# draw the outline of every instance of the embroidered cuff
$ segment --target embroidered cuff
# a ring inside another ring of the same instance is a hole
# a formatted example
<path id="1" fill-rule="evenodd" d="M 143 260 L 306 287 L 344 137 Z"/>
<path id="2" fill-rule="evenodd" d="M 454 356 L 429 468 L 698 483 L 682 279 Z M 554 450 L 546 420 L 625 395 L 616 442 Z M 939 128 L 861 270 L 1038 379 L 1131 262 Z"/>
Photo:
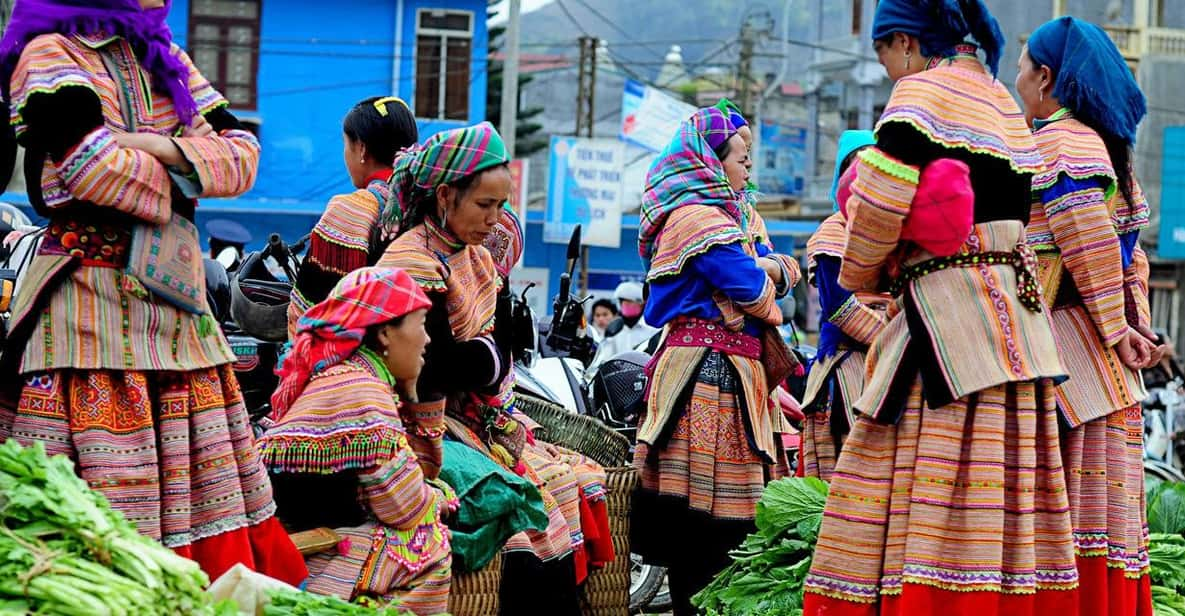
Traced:
<path id="1" fill-rule="evenodd" d="M 441 399 L 433 401 L 412 403 L 413 402 L 403 402 L 400 408 L 400 414 L 408 428 L 417 435 L 430 438 L 438 438 L 444 435 L 445 429 L 445 400 Z"/>
<path id="2" fill-rule="evenodd" d="M 846 300 L 834 314 L 829 317 L 828 321 L 840 328 L 844 333 L 855 340 L 864 344 L 870 344 L 885 326 L 885 321 L 879 314 L 863 305 L 854 293 Z"/>

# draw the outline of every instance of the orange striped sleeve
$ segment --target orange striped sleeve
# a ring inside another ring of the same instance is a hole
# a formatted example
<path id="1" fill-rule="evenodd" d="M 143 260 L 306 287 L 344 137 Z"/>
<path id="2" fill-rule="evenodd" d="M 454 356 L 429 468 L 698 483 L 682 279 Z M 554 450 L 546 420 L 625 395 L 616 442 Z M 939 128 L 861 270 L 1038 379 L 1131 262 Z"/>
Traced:
<path id="1" fill-rule="evenodd" d="M 1126 301 L 1128 322 L 1131 324 L 1150 328 L 1152 323 L 1149 292 L 1150 265 L 1146 254 L 1138 244 L 1134 249 L 1132 264 L 1125 272 Z"/>
<path id="2" fill-rule="evenodd" d="M 828 318 L 829 322 L 837 326 L 846 334 L 855 340 L 864 344 L 871 344 L 887 323 L 885 313 L 869 308 L 860 302 L 857 295 L 853 294 L 846 300 L 836 312 Z"/>
<path id="3" fill-rule="evenodd" d="M 1054 242 L 1061 251 L 1064 263 L 1104 345 L 1111 348 L 1127 331 L 1121 249 L 1103 186 L 1093 181 L 1081 181 L 1062 175 L 1061 179 L 1051 187 L 1040 193 Z"/>
<path id="4" fill-rule="evenodd" d="M 403 434 L 398 437 L 397 450 L 392 458 L 380 466 L 363 471 L 358 474 L 362 496 L 369 502 L 371 510 L 382 523 L 403 530 L 414 529 L 432 511 L 440 506 L 438 492 L 432 489 L 426 480 L 416 455 Z"/>
<path id="5" fill-rule="evenodd" d="M 855 163 L 857 170 L 851 189 L 852 195 L 847 206 L 847 221 L 848 238 L 844 251 L 839 280 L 841 286 L 850 290 L 873 289 L 877 284 L 883 264 L 897 246 L 903 225 L 917 189 L 919 173 L 918 168 L 902 163 L 873 146 L 860 151 Z"/>

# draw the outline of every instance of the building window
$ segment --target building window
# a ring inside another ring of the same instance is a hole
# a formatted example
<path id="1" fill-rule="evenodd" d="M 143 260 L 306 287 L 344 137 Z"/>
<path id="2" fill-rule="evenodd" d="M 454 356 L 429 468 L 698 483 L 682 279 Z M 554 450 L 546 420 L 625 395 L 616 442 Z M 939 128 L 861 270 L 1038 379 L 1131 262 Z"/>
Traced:
<path id="1" fill-rule="evenodd" d="M 415 96 L 415 114 L 420 118 L 469 121 L 470 65 L 472 52 L 473 12 L 421 9 L 418 13 L 416 51 Z"/>
<path id="2" fill-rule="evenodd" d="M 189 35 L 189 53 L 195 65 L 217 90 L 225 96 L 233 109 L 254 109 L 257 105 L 257 80 L 260 39 L 261 0 L 193 0 L 190 4 Z"/>

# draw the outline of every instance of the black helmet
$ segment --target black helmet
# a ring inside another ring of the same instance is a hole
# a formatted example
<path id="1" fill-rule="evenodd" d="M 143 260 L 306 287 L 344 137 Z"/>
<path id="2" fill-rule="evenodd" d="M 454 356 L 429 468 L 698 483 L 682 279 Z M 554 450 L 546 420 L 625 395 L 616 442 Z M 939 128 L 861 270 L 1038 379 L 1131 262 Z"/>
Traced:
<path id="1" fill-rule="evenodd" d="M 267 269 L 261 252 L 254 252 L 247 255 L 235 273 L 231 289 L 231 316 L 240 329 L 246 334 L 264 341 L 277 342 L 286 341 L 288 332 L 287 312 L 292 290 L 292 283 L 279 281 Z"/>
<path id="2" fill-rule="evenodd" d="M 648 354 L 637 351 L 628 351 L 610 358 L 601 364 L 593 379 L 593 406 L 604 421 L 622 427 L 636 427 L 637 419 L 644 404 L 645 376 L 645 368 L 650 359 Z"/>
<path id="3" fill-rule="evenodd" d="M 211 313 L 220 325 L 229 320 L 231 303 L 230 279 L 224 266 L 220 262 L 206 257 L 203 261 L 206 282 L 207 300 Z"/>

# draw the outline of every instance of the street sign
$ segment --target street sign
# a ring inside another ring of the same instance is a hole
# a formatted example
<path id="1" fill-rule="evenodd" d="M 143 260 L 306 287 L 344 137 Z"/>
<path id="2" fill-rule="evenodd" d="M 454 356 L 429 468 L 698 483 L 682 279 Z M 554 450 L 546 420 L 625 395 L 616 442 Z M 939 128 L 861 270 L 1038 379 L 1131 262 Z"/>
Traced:
<path id="1" fill-rule="evenodd" d="M 806 127 L 795 125 L 784 125 L 769 121 L 762 121 L 760 147 L 757 156 L 757 178 L 759 189 L 765 194 L 802 195 L 804 187 L 805 159 L 807 132 Z"/>
<path id="2" fill-rule="evenodd" d="M 663 151 L 672 140 L 681 123 L 697 112 L 695 107 L 676 98 L 659 89 L 647 86 L 632 80 L 627 80 L 623 91 L 621 139 L 655 152 Z"/>
<path id="3" fill-rule="evenodd" d="M 615 139 L 593 139 L 557 136 L 551 138 L 547 202 L 543 238 L 547 243 L 567 243 L 575 225 L 583 225 L 583 245 L 613 248 L 619 247 L 621 238 L 621 201 L 623 189 L 622 174 L 625 155 L 625 144 Z"/>
<path id="4" fill-rule="evenodd" d="M 524 158 L 513 160 L 508 164 L 512 180 L 512 190 L 508 200 L 510 206 L 516 213 L 519 219 L 519 223 L 525 235 L 527 220 L 527 200 L 529 181 L 530 160 Z M 526 242 L 524 238 L 522 250 L 522 255 L 515 267 L 520 269 L 525 261 Z"/>
<path id="5" fill-rule="evenodd" d="M 1161 258 L 1185 259 L 1185 126 L 1172 126 L 1165 128 L 1162 151 L 1162 186 L 1160 210 L 1160 231 L 1158 254 Z"/>

